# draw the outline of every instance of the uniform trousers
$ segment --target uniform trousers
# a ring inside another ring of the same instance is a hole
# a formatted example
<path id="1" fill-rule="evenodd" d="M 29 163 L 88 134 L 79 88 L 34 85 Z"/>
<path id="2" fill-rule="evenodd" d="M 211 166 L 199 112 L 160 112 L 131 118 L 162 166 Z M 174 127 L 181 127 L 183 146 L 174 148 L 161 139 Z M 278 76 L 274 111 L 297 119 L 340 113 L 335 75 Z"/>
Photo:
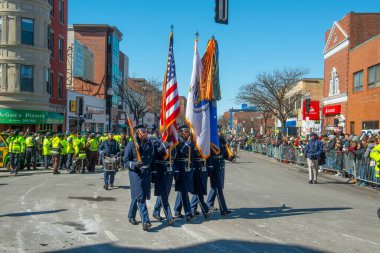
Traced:
<path id="1" fill-rule="evenodd" d="M 28 170 L 30 170 L 31 159 L 32 161 L 33 159 L 33 170 L 36 170 L 36 152 L 35 148 L 31 147 L 27 147 L 26 150 L 26 163 L 27 163 L 26 165 Z"/>

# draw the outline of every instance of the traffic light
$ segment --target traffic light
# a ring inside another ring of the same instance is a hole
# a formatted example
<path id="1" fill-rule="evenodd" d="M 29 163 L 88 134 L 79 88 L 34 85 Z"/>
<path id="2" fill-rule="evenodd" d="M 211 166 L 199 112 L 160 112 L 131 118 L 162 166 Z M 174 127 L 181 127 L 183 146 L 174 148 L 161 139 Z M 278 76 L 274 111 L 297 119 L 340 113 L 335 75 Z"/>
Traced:
<path id="1" fill-rule="evenodd" d="M 82 96 L 77 96 L 76 99 L 76 112 L 77 116 L 81 116 L 83 115 L 83 111 L 84 103 L 83 101 L 84 97 Z"/>
<path id="2" fill-rule="evenodd" d="M 228 24 L 228 0 L 215 0 L 215 6 L 214 11 L 215 9 L 215 14 L 214 19 L 216 23 L 227 24 Z"/>
<path id="3" fill-rule="evenodd" d="M 305 99 L 305 103 L 306 109 L 307 114 L 309 114 L 310 110 L 310 103 L 311 99 Z"/>

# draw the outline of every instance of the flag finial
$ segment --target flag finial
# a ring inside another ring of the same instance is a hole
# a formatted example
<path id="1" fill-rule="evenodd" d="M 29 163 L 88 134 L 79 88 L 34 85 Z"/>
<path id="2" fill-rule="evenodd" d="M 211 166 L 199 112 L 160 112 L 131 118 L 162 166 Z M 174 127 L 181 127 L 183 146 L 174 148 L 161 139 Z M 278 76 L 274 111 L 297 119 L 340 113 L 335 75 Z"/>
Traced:
<path id="1" fill-rule="evenodd" d="M 169 27 L 171 28 L 171 32 L 173 32 L 174 28 L 173 24 Z"/>
<path id="2" fill-rule="evenodd" d="M 199 34 L 198 30 L 195 34 L 196 38 L 197 40 L 199 36 Z"/>

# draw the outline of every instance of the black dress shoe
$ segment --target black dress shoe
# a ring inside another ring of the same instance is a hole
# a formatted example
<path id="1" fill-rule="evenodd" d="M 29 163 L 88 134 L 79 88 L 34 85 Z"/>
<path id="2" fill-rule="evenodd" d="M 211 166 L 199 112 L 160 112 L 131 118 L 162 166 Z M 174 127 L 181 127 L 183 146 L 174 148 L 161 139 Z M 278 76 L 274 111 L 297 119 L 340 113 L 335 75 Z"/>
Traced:
<path id="1" fill-rule="evenodd" d="M 220 214 L 222 215 L 226 215 L 231 214 L 232 211 L 230 210 L 226 210 L 228 211 L 221 211 Z"/>
<path id="2" fill-rule="evenodd" d="M 184 217 L 181 213 L 175 212 L 175 217 L 180 218 L 184 218 Z"/>
<path id="3" fill-rule="evenodd" d="M 200 215 L 200 212 L 199 211 L 195 211 L 194 214 L 195 215 Z"/>
<path id="4" fill-rule="evenodd" d="M 317 180 L 315 180 L 314 179 L 313 184 L 317 184 Z"/>
<path id="5" fill-rule="evenodd" d="M 148 223 L 144 223 L 143 226 L 143 230 L 146 231 L 152 226 L 150 222 L 146 222 Z"/>
<path id="6" fill-rule="evenodd" d="M 129 222 L 133 225 L 138 225 L 139 223 L 134 219 L 136 218 L 133 218 L 129 219 Z"/>
<path id="7" fill-rule="evenodd" d="M 209 219 L 210 215 L 209 211 L 208 211 L 204 213 L 204 217 L 205 219 Z"/>
<path id="8" fill-rule="evenodd" d="M 195 218 L 195 215 L 194 217 L 191 213 L 190 215 L 186 215 L 186 221 L 188 222 Z"/>
<path id="9" fill-rule="evenodd" d="M 153 213 L 153 218 L 157 220 L 158 221 L 162 221 L 164 218 L 158 215 L 154 214 Z"/>
<path id="10" fill-rule="evenodd" d="M 110 184 L 110 187 L 114 187 L 114 185 L 112 184 Z"/>
<path id="11" fill-rule="evenodd" d="M 108 185 L 104 185 L 103 188 L 106 190 L 108 190 Z"/>
<path id="12" fill-rule="evenodd" d="M 174 218 L 170 218 L 168 221 L 169 225 L 173 225 L 175 221 Z"/>
<path id="13" fill-rule="evenodd" d="M 313 184 L 313 181 L 311 180 L 308 181 L 309 184 Z"/>

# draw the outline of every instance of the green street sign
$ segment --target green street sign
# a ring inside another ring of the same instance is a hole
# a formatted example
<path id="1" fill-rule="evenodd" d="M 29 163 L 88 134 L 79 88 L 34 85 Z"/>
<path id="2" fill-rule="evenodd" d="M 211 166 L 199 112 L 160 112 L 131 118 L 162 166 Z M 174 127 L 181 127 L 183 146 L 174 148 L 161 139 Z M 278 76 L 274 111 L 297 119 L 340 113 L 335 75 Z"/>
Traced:
<path id="1" fill-rule="evenodd" d="M 24 110 L 2 109 L 0 109 L 0 124 L 63 124 L 64 120 L 64 116 L 58 113 L 44 111 Z"/>

